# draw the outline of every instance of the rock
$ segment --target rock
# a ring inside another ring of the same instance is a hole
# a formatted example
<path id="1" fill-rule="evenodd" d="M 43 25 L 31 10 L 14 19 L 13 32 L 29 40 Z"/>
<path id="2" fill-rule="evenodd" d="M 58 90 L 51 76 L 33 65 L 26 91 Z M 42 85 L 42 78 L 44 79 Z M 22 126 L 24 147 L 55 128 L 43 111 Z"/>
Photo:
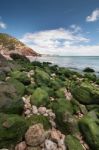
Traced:
<path id="1" fill-rule="evenodd" d="M 47 105 L 47 104 L 49 100 L 48 93 L 41 88 L 37 88 L 33 93 L 31 97 L 31 103 L 32 105 L 36 105 L 38 107 L 42 105 L 44 106 Z"/>
<path id="2" fill-rule="evenodd" d="M 23 113 L 26 115 L 30 115 L 31 113 L 32 112 L 28 109 Z"/>
<path id="3" fill-rule="evenodd" d="M 24 136 L 26 131 L 28 127 L 26 121 L 23 117 L 13 114 L 7 115 L 9 114 L 6 114 L 0 113 L 0 148 L 4 147 L 7 148 L 12 147 L 10 146 L 15 145 L 22 140 L 23 136 Z"/>
<path id="4" fill-rule="evenodd" d="M 30 78 L 28 77 L 26 72 L 16 71 L 12 71 L 10 75 L 11 75 L 11 77 L 18 80 L 24 84 L 25 85 L 29 85 L 31 82 Z"/>
<path id="5" fill-rule="evenodd" d="M 36 83 L 39 85 L 47 85 L 50 79 L 50 77 L 48 73 L 43 70 L 39 68 L 36 68 L 34 78 L 35 76 Z"/>
<path id="6" fill-rule="evenodd" d="M 31 126 L 27 131 L 25 135 L 25 138 L 27 145 L 32 146 L 37 146 L 43 143 L 45 139 L 45 132 L 43 128 L 43 125 L 41 124 L 38 124 Z"/>
<path id="7" fill-rule="evenodd" d="M 93 73 L 85 73 L 84 76 L 84 78 L 87 78 L 90 82 L 90 80 L 94 82 L 96 81 L 96 75 Z"/>
<path id="8" fill-rule="evenodd" d="M 74 136 L 72 135 L 67 135 L 65 139 L 65 143 L 68 150 L 84 150 L 78 139 Z"/>
<path id="9" fill-rule="evenodd" d="M 17 95 L 22 97 L 24 95 L 25 91 L 25 86 L 19 81 L 15 79 L 11 78 L 6 82 L 14 86 L 17 92 Z"/>
<path id="10" fill-rule="evenodd" d="M 46 107 L 40 107 L 39 106 L 38 111 L 40 114 L 45 114 L 46 112 Z"/>
<path id="11" fill-rule="evenodd" d="M 36 106 L 34 105 L 33 104 L 32 109 L 33 114 L 38 114 L 38 110 Z"/>
<path id="12" fill-rule="evenodd" d="M 56 124 L 60 130 L 64 133 L 66 133 L 71 132 L 70 127 L 70 126 L 69 122 L 65 120 L 67 116 L 66 117 L 67 112 L 71 117 L 73 113 L 73 107 L 71 103 L 69 103 L 71 102 L 65 99 L 57 99 L 57 101 L 53 102 L 51 106 L 49 106 L 53 109 L 53 113 L 54 112 L 56 116 L 55 120 Z M 73 125 L 73 122 L 72 123 Z"/>
<path id="13" fill-rule="evenodd" d="M 42 150 L 39 146 L 37 147 L 28 147 L 27 150 Z"/>
<path id="14" fill-rule="evenodd" d="M 94 104 L 99 104 L 99 88 L 97 87 L 96 87 L 90 83 L 88 82 L 83 82 L 79 85 L 74 85 L 71 90 L 72 94 L 74 97 L 76 99 L 81 103 L 85 105 Z"/>
<path id="15" fill-rule="evenodd" d="M 46 139 L 45 142 L 45 149 L 48 150 L 57 150 L 57 144 L 55 143 L 50 140 Z"/>
<path id="16" fill-rule="evenodd" d="M 59 130 L 53 129 L 51 131 L 51 139 L 56 142 L 58 143 L 58 140 L 59 142 L 62 137 L 63 136 Z"/>
<path id="17" fill-rule="evenodd" d="M 18 91 L 17 88 L 19 88 L 20 91 L 20 86 L 19 87 L 15 88 L 17 87 L 12 84 L 13 83 L 6 82 L 8 83 L 0 83 L 0 112 L 15 114 L 22 114 L 24 108 L 24 104 L 21 98 L 21 96 L 20 96 Z M 20 83 L 18 84 L 17 82 L 17 85 L 21 85 L 20 84 Z"/>
<path id="18" fill-rule="evenodd" d="M 89 113 L 82 118 L 81 119 L 79 122 L 79 124 L 81 131 L 83 134 L 87 143 L 88 143 L 91 149 L 93 149 L 98 150 L 99 148 L 99 123 L 98 114 L 94 111 L 90 111 Z"/>
<path id="19" fill-rule="evenodd" d="M 27 146 L 25 142 L 25 141 L 22 142 L 16 145 L 15 150 L 27 150 Z"/>
<path id="20" fill-rule="evenodd" d="M 51 128 L 51 125 L 49 121 L 48 117 L 46 117 L 42 115 L 33 115 L 29 118 L 27 118 L 27 122 L 29 125 L 30 126 L 34 125 L 39 123 L 43 125 L 44 129 L 47 130 Z"/>

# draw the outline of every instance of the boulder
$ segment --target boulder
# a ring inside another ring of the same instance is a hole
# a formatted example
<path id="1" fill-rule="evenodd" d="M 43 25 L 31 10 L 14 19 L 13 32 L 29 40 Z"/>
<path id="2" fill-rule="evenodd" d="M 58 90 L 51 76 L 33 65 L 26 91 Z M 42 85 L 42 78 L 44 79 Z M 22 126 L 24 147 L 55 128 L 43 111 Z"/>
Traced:
<path id="1" fill-rule="evenodd" d="M 35 146 L 33 147 L 38 146 L 44 142 L 46 136 L 45 132 L 43 128 L 43 125 L 41 124 L 36 124 L 32 126 L 27 130 L 27 131 L 25 135 L 25 138 L 27 145 L 31 146 Z"/>
<path id="2" fill-rule="evenodd" d="M 73 107 L 69 100 L 64 99 L 60 98 L 62 99 L 57 99 L 57 101 L 52 102 L 52 104 L 50 106 L 55 114 L 56 116 L 55 120 L 58 127 L 64 134 L 69 133 L 70 133 L 74 130 L 75 132 L 74 128 L 76 128 L 76 119 L 73 119 L 72 114 L 73 116 Z"/>
<path id="3" fill-rule="evenodd" d="M 40 85 L 47 85 L 50 79 L 50 77 L 48 73 L 43 70 L 39 69 L 41 68 L 36 68 L 34 77 L 37 84 Z"/>
<path id="4" fill-rule="evenodd" d="M 74 136 L 72 135 L 67 135 L 65 139 L 65 144 L 68 150 L 84 150 L 78 139 Z"/>
<path id="5" fill-rule="evenodd" d="M 29 85 L 31 82 L 30 78 L 28 77 L 26 72 L 16 71 L 12 71 L 10 75 L 11 75 L 11 77 L 18 80 L 24 84 L 25 85 Z"/>
<path id="6" fill-rule="evenodd" d="M 10 115 L 6 114 L 0 113 L 0 148 L 8 148 L 12 146 L 13 145 L 15 145 L 22 140 L 23 136 L 24 136 L 27 129 L 27 125 L 25 119 L 22 117 L 17 115 L 11 114 Z"/>
<path id="7" fill-rule="evenodd" d="M 79 122 L 79 124 L 81 131 L 83 134 L 87 143 L 88 143 L 91 149 L 93 150 L 96 149 L 94 150 L 99 150 L 99 124 L 98 113 L 97 113 L 94 111 L 90 111 L 89 113 L 82 118 Z"/>
<path id="8" fill-rule="evenodd" d="M 24 95 L 25 91 L 25 86 L 19 81 L 15 79 L 11 78 L 8 80 L 7 79 L 7 83 L 8 83 L 14 86 L 17 92 L 17 95 L 21 97 Z"/>
<path id="9" fill-rule="evenodd" d="M 35 89 L 31 97 L 31 103 L 32 105 L 36 105 L 38 107 L 42 105 L 42 106 L 46 106 L 47 105 L 49 101 L 49 97 L 47 92 L 41 88 L 37 88 L 36 91 Z"/>
<path id="10" fill-rule="evenodd" d="M 29 126 L 32 126 L 39 123 L 43 125 L 44 129 L 47 130 L 51 128 L 51 125 L 49 121 L 48 117 L 41 115 L 34 115 L 28 118 L 27 119 L 27 124 L 28 122 Z"/>
<path id="11" fill-rule="evenodd" d="M 99 104 L 99 88 L 94 85 L 90 84 L 92 83 L 87 82 L 83 82 L 79 85 L 74 85 L 71 89 L 72 94 L 74 97 L 76 99 L 81 103 L 85 105 L 94 104 Z"/>
<path id="12" fill-rule="evenodd" d="M 16 88 L 13 84 L 7 83 L 0 83 L 0 112 L 11 113 L 16 114 L 20 114 L 22 113 L 24 108 L 24 104 L 22 100 L 20 95 L 19 94 L 20 91 L 18 92 Z M 16 87 L 18 88 L 20 89 L 20 87 Z M 17 84 L 18 86 L 18 83 Z M 19 84 L 20 86 L 20 83 Z"/>

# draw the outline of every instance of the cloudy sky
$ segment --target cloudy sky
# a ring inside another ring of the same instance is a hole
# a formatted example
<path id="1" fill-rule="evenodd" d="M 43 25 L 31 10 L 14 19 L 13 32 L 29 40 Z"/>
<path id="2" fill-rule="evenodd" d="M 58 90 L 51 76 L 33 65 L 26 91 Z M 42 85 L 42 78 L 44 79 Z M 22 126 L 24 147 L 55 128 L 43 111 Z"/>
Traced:
<path id="1" fill-rule="evenodd" d="M 58 55 L 73 56 L 84 55 L 99 56 L 99 0 L 0 0 L 0 32 L 8 33 L 9 34 L 19 39 L 38 52 L 44 54 L 53 54 Z"/>

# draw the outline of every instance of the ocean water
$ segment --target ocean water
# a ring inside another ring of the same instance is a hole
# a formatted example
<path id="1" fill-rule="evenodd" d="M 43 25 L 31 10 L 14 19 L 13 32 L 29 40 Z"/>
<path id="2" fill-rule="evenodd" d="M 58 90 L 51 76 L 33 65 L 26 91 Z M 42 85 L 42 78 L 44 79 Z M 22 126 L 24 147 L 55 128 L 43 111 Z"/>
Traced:
<path id="1" fill-rule="evenodd" d="M 31 61 L 35 61 L 34 60 L 42 62 L 51 62 L 51 63 L 59 65 L 61 67 L 66 67 L 79 70 L 83 70 L 84 68 L 89 67 L 93 68 L 96 72 L 99 72 L 99 56 L 41 56 L 43 57 L 39 57 L 31 58 Z"/>

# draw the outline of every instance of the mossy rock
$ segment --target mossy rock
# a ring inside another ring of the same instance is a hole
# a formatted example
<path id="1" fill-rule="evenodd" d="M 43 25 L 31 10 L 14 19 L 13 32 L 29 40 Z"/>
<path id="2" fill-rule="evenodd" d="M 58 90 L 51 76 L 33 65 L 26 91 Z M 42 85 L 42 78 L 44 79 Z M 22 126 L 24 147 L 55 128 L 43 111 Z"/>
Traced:
<path id="1" fill-rule="evenodd" d="M 79 125 L 82 133 L 84 136 L 86 141 L 89 145 L 92 150 L 95 150 L 93 149 L 98 150 L 99 150 L 99 120 L 96 112 L 92 111 L 90 112 L 86 115 L 79 121 Z"/>
<path id="2" fill-rule="evenodd" d="M 31 82 L 30 78 L 28 77 L 26 72 L 14 71 L 11 72 L 11 77 L 18 80 L 24 84 L 25 85 L 29 85 Z"/>
<path id="3" fill-rule="evenodd" d="M 64 87 L 59 89 L 55 92 L 55 96 L 58 98 L 66 98 L 65 93 L 66 87 L 65 89 Z"/>
<path id="4" fill-rule="evenodd" d="M 79 141 L 75 136 L 71 135 L 67 135 L 65 139 L 65 144 L 68 150 L 83 150 L 83 148 Z"/>
<path id="5" fill-rule="evenodd" d="M 0 81 L 5 81 L 6 77 L 6 75 L 4 71 L 0 70 Z"/>
<path id="6" fill-rule="evenodd" d="M 51 128 L 51 125 L 49 121 L 48 117 L 46 117 L 42 115 L 34 115 L 32 116 L 28 118 L 27 117 L 27 122 L 29 126 L 30 126 L 40 123 L 42 124 L 45 130 L 47 130 Z"/>
<path id="7" fill-rule="evenodd" d="M 89 111 L 94 110 L 98 110 L 99 112 L 99 105 L 98 104 L 94 104 L 92 105 L 88 105 L 86 106 L 88 110 Z"/>
<path id="8" fill-rule="evenodd" d="M 71 89 L 72 94 L 76 100 L 77 99 L 80 103 L 87 105 L 94 104 L 99 104 L 99 88 L 97 87 L 96 87 L 90 83 L 88 82 L 83 82 L 79 85 L 73 85 L 73 87 Z"/>
<path id="9" fill-rule="evenodd" d="M 1 83 L 0 86 L 0 112 L 11 113 L 20 114 L 22 113 L 24 108 L 24 104 L 17 90 L 12 84 L 8 83 Z"/>
<path id="10" fill-rule="evenodd" d="M 47 105 L 49 101 L 49 97 L 47 92 L 41 88 L 36 88 L 38 89 L 35 89 L 31 97 L 31 103 L 32 105 L 36 105 L 37 107 L 42 106 L 46 106 Z"/>
<path id="11" fill-rule="evenodd" d="M 24 118 L 20 116 L 16 115 L 11 115 L 13 114 L 8 115 L 6 114 L 0 113 L 0 148 L 9 148 L 21 141 L 28 127 Z"/>
<path id="12" fill-rule="evenodd" d="M 34 76 L 35 80 L 38 85 L 43 85 L 46 84 L 44 85 L 48 84 L 48 83 L 50 79 L 50 78 L 49 74 L 42 69 L 38 68 L 36 68 L 35 71 L 35 75 Z"/>
<path id="13" fill-rule="evenodd" d="M 11 78 L 8 80 L 7 81 L 8 83 L 14 86 L 17 92 L 17 95 L 22 97 L 24 95 L 25 91 L 25 86 L 19 81 L 15 79 Z"/>
<path id="14" fill-rule="evenodd" d="M 31 84 L 26 87 L 26 93 L 28 94 L 32 94 L 34 91 L 36 87 L 37 89 L 37 85 L 34 83 L 35 84 Z"/>
<path id="15" fill-rule="evenodd" d="M 50 87 L 54 90 L 58 90 L 60 88 L 65 86 L 65 82 L 64 82 L 60 79 L 56 77 L 57 78 L 52 78 L 48 84 L 49 86 Z"/>
<path id="16" fill-rule="evenodd" d="M 95 72 L 94 69 L 90 68 L 91 67 L 87 67 L 82 71 L 87 72 Z"/>
<path id="17" fill-rule="evenodd" d="M 72 117 L 73 113 L 74 113 L 72 104 L 67 100 L 65 99 L 60 98 L 62 99 L 57 99 L 56 101 L 51 103 L 49 106 L 49 108 L 51 108 L 55 114 L 56 115 L 56 119 L 55 120 L 58 128 L 65 134 L 71 133 L 76 131 L 78 130 L 77 123 L 76 119 Z"/>
<path id="18" fill-rule="evenodd" d="M 85 72 L 84 77 L 90 80 L 95 82 L 96 80 L 96 75 L 92 73 L 86 73 Z"/>

